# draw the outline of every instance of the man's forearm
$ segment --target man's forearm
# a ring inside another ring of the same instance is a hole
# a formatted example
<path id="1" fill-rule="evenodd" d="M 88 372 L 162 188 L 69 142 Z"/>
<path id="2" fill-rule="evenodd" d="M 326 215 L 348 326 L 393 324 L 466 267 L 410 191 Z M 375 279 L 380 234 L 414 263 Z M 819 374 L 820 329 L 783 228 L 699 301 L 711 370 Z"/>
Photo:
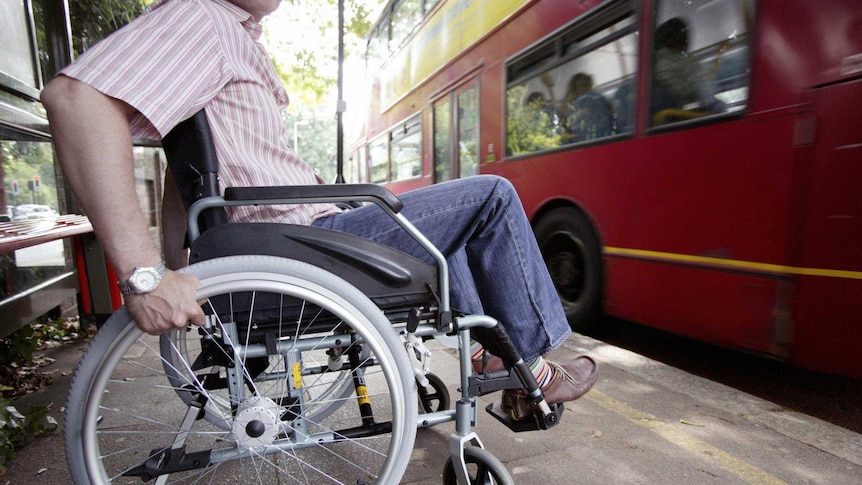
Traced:
<path id="1" fill-rule="evenodd" d="M 43 90 L 42 100 L 48 112 L 54 144 L 66 180 L 92 222 L 98 237 L 120 278 L 127 278 L 137 266 L 152 266 L 161 259 L 148 231 L 146 221 L 137 199 L 134 181 L 134 163 L 128 118 L 133 111 L 127 104 L 104 95 L 88 85 L 60 75 Z"/>

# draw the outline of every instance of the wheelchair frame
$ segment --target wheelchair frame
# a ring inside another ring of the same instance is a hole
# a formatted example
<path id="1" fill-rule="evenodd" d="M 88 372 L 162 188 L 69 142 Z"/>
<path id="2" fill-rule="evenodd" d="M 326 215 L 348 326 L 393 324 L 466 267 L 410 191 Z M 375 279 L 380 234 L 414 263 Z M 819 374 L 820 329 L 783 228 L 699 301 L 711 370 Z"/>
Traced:
<path id="1" fill-rule="evenodd" d="M 187 235 L 194 264 L 187 270 L 194 274 L 199 267 L 208 280 L 220 281 L 238 273 L 253 281 L 268 279 L 266 266 L 283 266 L 276 286 L 290 284 L 328 295 L 333 288 L 344 289 L 347 308 L 369 308 L 363 288 L 366 273 L 339 272 L 360 281 L 344 281 L 331 274 L 343 263 L 336 253 L 354 247 L 354 239 L 333 243 L 326 238 L 335 232 L 312 227 L 275 224 L 258 226 L 278 243 L 267 247 L 268 255 L 253 254 L 260 244 L 245 245 L 233 258 L 220 253 L 241 246 L 243 224 L 223 224 L 219 211 L 240 205 L 368 202 L 376 204 L 425 249 L 436 263 L 436 284 L 425 284 L 428 295 L 417 300 L 412 295 L 391 299 L 398 325 L 397 340 L 377 323 L 366 329 L 379 310 L 361 310 L 355 318 L 338 305 L 339 295 L 319 297 L 290 289 L 317 303 L 343 321 L 355 319 L 349 332 L 321 338 L 320 342 L 344 339 L 371 348 L 395 394 L 414 395 L 413 381 L 427 387 L 430 367 L 424 340 L 444 333 L 457 336 L 461 395 L 452 410 L 439 410 L 416 416 L 415 429 L 453 421 L 456 427 L 449 440 L 450 459 L 443 474 L 446 482 L 472 483 L 467 464 L 478 464 L 499 483 L 511 483 L 511 478 L 496 458 L 483 450 L 482 442 L 472 428 L 477 420 L 477 396 L 505 388 L 521 388 L 541 409 L 527 422 L 515 423 L 490 405 L 487 411 L 515 431 L 550 428 L 559 422 L 562 405 L 547 405 L 530 371 L 495 319 L 484 315 L 453 315 L 449 299 L 449 273 L 445 256 L 400 213 L 401 203 L 391 192 L 377 185 L 339 185 L 229 188 L 218 196 L 217 162 L 203 111 L 181 124 L 179 134 L 165 142 L 186 144 L 181 155 L 168 157 L 173 172 L 193 173 L 192 182 L 176 180 L 187 201 Z M 275 446 L 279 436 L 290 436 L 294 443 L 282 445 L 291 450 L 317 445 L 300 441 L 306 421 L 299 418 L 305 398 L 269 397 L 255 387 L 262 375 L 269 379 L 269 357 L 284 358 L 283 369 L 271 374 L 294 386 L 291 396 L 304 393 L 296 360 L 300 339 L 298 323 L 296 340 L 268 337 L 266 323 L 256 338 L 251 338 L 258 317 L 253 304 L 248 311 L 248 324 L 221 322 L 219 304 L 210 303 L 209 323 L 200 331 L 202 346 L 196 362 L 184 362 L 182 348 L 188 338 L 178 331 L 160 339 L 159 354 L 172 391 L 188 407 L 174 441 L 154 450 L 133 466 L 123 464 L 121 474 L 164 483 L 171 472 L 205 469 L 214 457 L 232 459 L 282 451 Z M 140 341 L 140 333 L 121 309 L 96 336 L 76 372 L 69 398 L 66 437 L 67 458 L 76 482 L 101 480 L 104 462 L 97 440 L 103 394 L 117 378 L 110 375 L 125 357 L 125 349 Z M 498 351 L 509 372 L 473 375 L 470 349 L 471 329 L 481 329 L 501 341 Z M 230 431 L 237 444 L 233 450 L 185 451 L 190 427 L 201 418 Z M 201 358 L 214 358 L 202 348 L 212 345 L 224 354 L 225 378 L 215 377 L 219 385 L 198 378 L 191 367 L 202 366 Z M 382 269 L 371 279 L 393 280 L 392 287 L 405 286 L 415 273 L 428 277 L 419 264 L 407 260 Z M 335 364 L 334 373 L 348 368 L 362 409 L 363 369 L 369 364 L 361 362 L 360 350 L 350 350 L 349 364 Z M 340 441 L 341 433 L 392 433 L 396 448 L 413 440 L 413 435 L 404 438 L 380 424 L 337 432 L 332 441 Z M 221 411 L 215 412 L 209 385 L 229 393 Z M 415 409 L 398 417 L 401 396 L 392 396 L 394 421 L 414 417 Z M 344 394 L 347 384 L 334 384 L 323 391 Z M 283 292 L 273 311 L 286 315 Z M 296 251 L 308 251 L 301 264 L 291 262 Z M 261 371 L 251 368 L 257 355 L 266 360 Z M 252 301 L 262 283 L 249 283 Z M 371 250 L 395 251 L 374 242 Z M 309 276 L 309 284 L 296 279 L 294 273 Z M 392 462 L 386 457 L 382 469 L 385 476 Z M 176 157 L 194 166 L 176 167 Z M 397 464 L 393 475 L 384 480 L 401 478 Z M 332 287 L 317 290 L 317 280 Z M 403 349 L 406 358 L 397 356 L 395 348 Z M 323 408 L 334 413 L 341 404 Z M 234 297 L 231 291 L 230 312 L 234 313 Z M 248 266 L 261 269 L 255 272 L 243 271 Z M 245 387 L 251 389 L 252 397 L 245 397 Z"/>

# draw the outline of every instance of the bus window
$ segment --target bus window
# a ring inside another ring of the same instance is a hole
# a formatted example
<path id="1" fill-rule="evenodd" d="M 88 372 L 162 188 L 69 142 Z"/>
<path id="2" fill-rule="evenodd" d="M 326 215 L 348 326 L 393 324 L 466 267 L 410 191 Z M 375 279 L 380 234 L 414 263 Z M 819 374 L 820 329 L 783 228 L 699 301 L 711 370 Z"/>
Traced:
<path id="1" fill-rule="evenodd" d="M 386 183 L 388 180 L 389 154 L 388 149 L 388 133 L 375 139 L 370 142 L 368 148 L 369 182 L 374 183 Z"/>
<path id="2" fill-rule="evenodd" d="M 366 145 L 362 145 L 353 151 L 352 151 L 346 165 L 345 174 L 346 183 L 365 183 L 367 180 L 367 169 L 365 153 Z"/>
<path id="3" fill-rule="evenodd" d="M 753 9 L 751 0 L 695 0 L 683 3 L 674 1 L 660 0 L 657 5 L 653 38 L 653 69 L 650 106 L 650 125 L 656 126 L 723 113 L 741 111 L 747 106 L 749 61 L 748 56 L 749 30 Z"/>
<path id="4" fill-rule="evenodd" d="M 389 56 L 389 24 L 388 17 L 385 17 L 377 26 L 369 37 L 366 53 L 366 60 L 367 68 L 372 69 L 378 68 Z"/>
<path id="5" fill-rule="evenodd" d="M 465 177 L 479 174 L 478 153 L 479 134 L 478 117 L 478 98 L 476 85 L 458 94 L 458 129 L 459 177 Z"/>
<path id="6" fill-rule="evenodd" d="M 390 147 L 391 168 L 390 173 L 390 181 L 404 180 L 420 176 L 422 172 L 422 150 L 421 119 L 419 115 L 404 123 L 402 127 L 392 132 L 392 141 Z"/>
<path id="7" fill-rule="evenodd" d="M 452 161 L 451 140 L 451 113 L 452 109 L 450 96 L 446 96 L 433 104 L 433 137 L 434 142 L 433 153 L 434 175 L 434 184 L 452 179 L 451 170 Z"/>
<path id="8" fill-rule="evenodd" d="M 357 151 L 358 161 L 358 171 L 356 183 L 368 183 L 368 166 L 366 156 L 367 154 L 365 145 L 363 146 Z"/>
<path id="9" fill-rule="evenodd" d="M 390 51 L 394 51 L 412 32 L 415 27 L 419 24 L 423 16 L 422 7 L 422 0 L 401 0 L 394 8 L 392 16 L 391 35 Z"/>
<path id="10" fill-rule="evenodd" d="M 438 4 L 440 0 L 424 0 L 424 3 L 423 14 L 427 14 Z"/>
<path id="11" fill-rule="evenodd" d="M 635 89 L 634 84 L 637 65 L 637 35 L 634 17 L 628 11 L 625 17 L 603 27 L 594 28 L 592 18 L 582 25 L 577 25 L 557 38 L 546 41 L 547 45 L 538 47 L 525 57 L 512 62 L 508 71 L 510 77 L 506 95 L 507 107 L 507 155 L 516 155 L 547 150 L 570 144 L 582 143 L 631 132 L 633 127 Z M 561 51 L 555 59 L 547 57 L 551 45 L 562 45 Z M 534 54 L 535 62 L 530 66 L 530 57 Z"/>
<path id="12" fill-rule="evenodd" d="M 437 183 L 453 179 L 477 175 L 480 169 L 478 147 L 479 149 L 479 122 L 478 85 L 476 80 L 471 80 L 433 103 L 434 127 L 434 182 Z"/>
<path id="13" fill-rule="evenodd" d="M 346 183 L 365 183 L 367 180 L 366 149 L 366 145 L 362 145 L 351 152 L 350 156 L 347 161 L 344 175 Z"/>

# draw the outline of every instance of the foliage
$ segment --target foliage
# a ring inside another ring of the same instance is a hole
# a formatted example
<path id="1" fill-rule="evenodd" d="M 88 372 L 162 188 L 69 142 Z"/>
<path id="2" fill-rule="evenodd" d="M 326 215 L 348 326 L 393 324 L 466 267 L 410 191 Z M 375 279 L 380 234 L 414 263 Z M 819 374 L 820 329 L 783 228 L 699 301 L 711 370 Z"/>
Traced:
<path id="1" fill-rule="evenodd" d="M 336 120 L 332 110 L 324 106 L 316 106 L 303 108 L 294 113 L 287 113 L 285 122 L 288 133 L 296 133 L 296 144 L 293 148 L 304 160 L 308 162 L 327 183 L 334 183 L 336 176 L 336 145 L 335 141 L 336 131 Z M 291 139 L 291 145 L 295 144 Z"/>
<path id="2" fill-rule="evenodd" d="M 284 120 L 289 134 L 297 134 L 296 152 L 311 165 L 326 182 L 334 182 L 336 174 L 336 146 L 335 89 L 337 81 L 338 0 L 285 0 L 280 8 L 264 22 L 264 41 L 292 102 Z M 372 14 L 384 0 L 344 0 L 345 4 L 345 57 L 348 61 L 345 70 L 345 92 L 356 84 L 349 69 L 352 60 L 361 59 L 365 48 L 365 39 L 372 26 Z"/>
<path id="3" fill-rule="evenodd" d="M 37 351 L 60 346 L 66 343 L 89 338 L 94 330 L 90 327 L 81 325 L 79 319 L 77 318 L 38 321 L 24 327 L 0 340 L 0 388 L 0 392 L 5 399 L 29 393 L 49 385 L 52 380 L 52 376 L 41 372 L 41 368 L 53 362 L 53 359 L 37 354 Z"/>
<path id="4" fill-rule="evenodd" d="M 51 363 L 53 359 L 36 354 L 37 350 L 59 346 L 63 343 L 90 337 L 93 329 L 89 327 L 81 328 L 78 318 L 35 322 L 0 340 L 0 373 L 2 397 L 0 397 L 0 475 L 7 461 L 14 456 L 16 452 L 39 435 L 57 429 L 57 422 L 49 413 L 49 409 L 44 406 L 32 406 L 26 415 L 19 412 L 11 403 L 10 398 L 29 393 L 46 386 L 52 382 L 52 376 L 42 372 L 40 368 Z"/>
<path id="5" fill-rule="evenodd" d="M 265 41 L 288 93 L 297 97 L 304 105 L 316 105 L 324 102 L 326 95 L 331 92 L 337 81 L 338 0 L 286 0 L 280 9 L 270 15 L 265 23 Z M 372 26 L 372 12 L 382 0 L 344 0 L 345 43 L 345 57 L 358 57 L 364 52 L 365 40 Z"/>
<path id="6" fill-rule="evenodd" d="M 37 341 L 39 349 L 54 348 L 63 344 L 81 340 L 85 340 L 93 336 L 95 330 L 93 326 L 83 324 L 77 316 L 71 318 L 49 319 L 32 323 L 30 326 L 33 330 Z"/>
<path id="7" fill-rule="evenodd" d="M 0 340 L 0 362 L 4 363 L 3 373 L 8 372 L 10 368 L 16 368 L 21 361 L 27 363 L 32 362 L 34 354 L 38 347 L 39 343 L 34 337 L 34 331 L 30 326 L 26 326 L 8 336 Z M 4 379 L 3 386 L 0 390 L 6 391 L 6 379 Z"/>
<path id="8" fill-rule="evenodd" d="M 49 409 L 44 406 L 33 406 L 26 416 L 22 414 L 5 398 L 0 398 L 0 471 L 4 468 L 7 461 L 15 456 L 15 453 L 28 443 L 41 434 L 55 430 L 59 424 L 49 413 Z"/>
<path id="9" fill-rule="evenodd" d="M 71 0 L 69 6 L 71 22 L 73 33 L 73 47 L 76 55 L 82 53 L 88 48 L 114 31 L 120 28 L 142 13 L 146 6 L 152 0 Z"/>

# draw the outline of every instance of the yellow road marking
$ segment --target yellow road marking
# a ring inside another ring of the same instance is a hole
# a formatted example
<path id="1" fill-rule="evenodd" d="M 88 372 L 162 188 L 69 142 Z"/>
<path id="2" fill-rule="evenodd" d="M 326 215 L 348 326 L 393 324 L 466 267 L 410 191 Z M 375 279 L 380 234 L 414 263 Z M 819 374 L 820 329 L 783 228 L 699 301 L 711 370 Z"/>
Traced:
<path id="1" fill-rule="evenodd" d="M 676 426 L 632 407 L 594 389 L 586 395 L 587 399 L 606 409 L 621 415 L 629 421 L 652 431 L 671 443 L 704 460 L 712 463 L 732 473 L 748 483 L 760 485 L 787 485 L 785 482 L 738 458 L 683 431 Z"/>
<path id="2" fill-rule="evenodd" d="M 856 271 L 816 268 L 807 268 L 727 259 L 683 254 L 606 246 L 602 249 L 605 254 L 610 255 L 691 264 L 709 265 L 726 268 L 780 274 L 833 277 L 848 279 L 862 279 L 862 272 Z"/>

